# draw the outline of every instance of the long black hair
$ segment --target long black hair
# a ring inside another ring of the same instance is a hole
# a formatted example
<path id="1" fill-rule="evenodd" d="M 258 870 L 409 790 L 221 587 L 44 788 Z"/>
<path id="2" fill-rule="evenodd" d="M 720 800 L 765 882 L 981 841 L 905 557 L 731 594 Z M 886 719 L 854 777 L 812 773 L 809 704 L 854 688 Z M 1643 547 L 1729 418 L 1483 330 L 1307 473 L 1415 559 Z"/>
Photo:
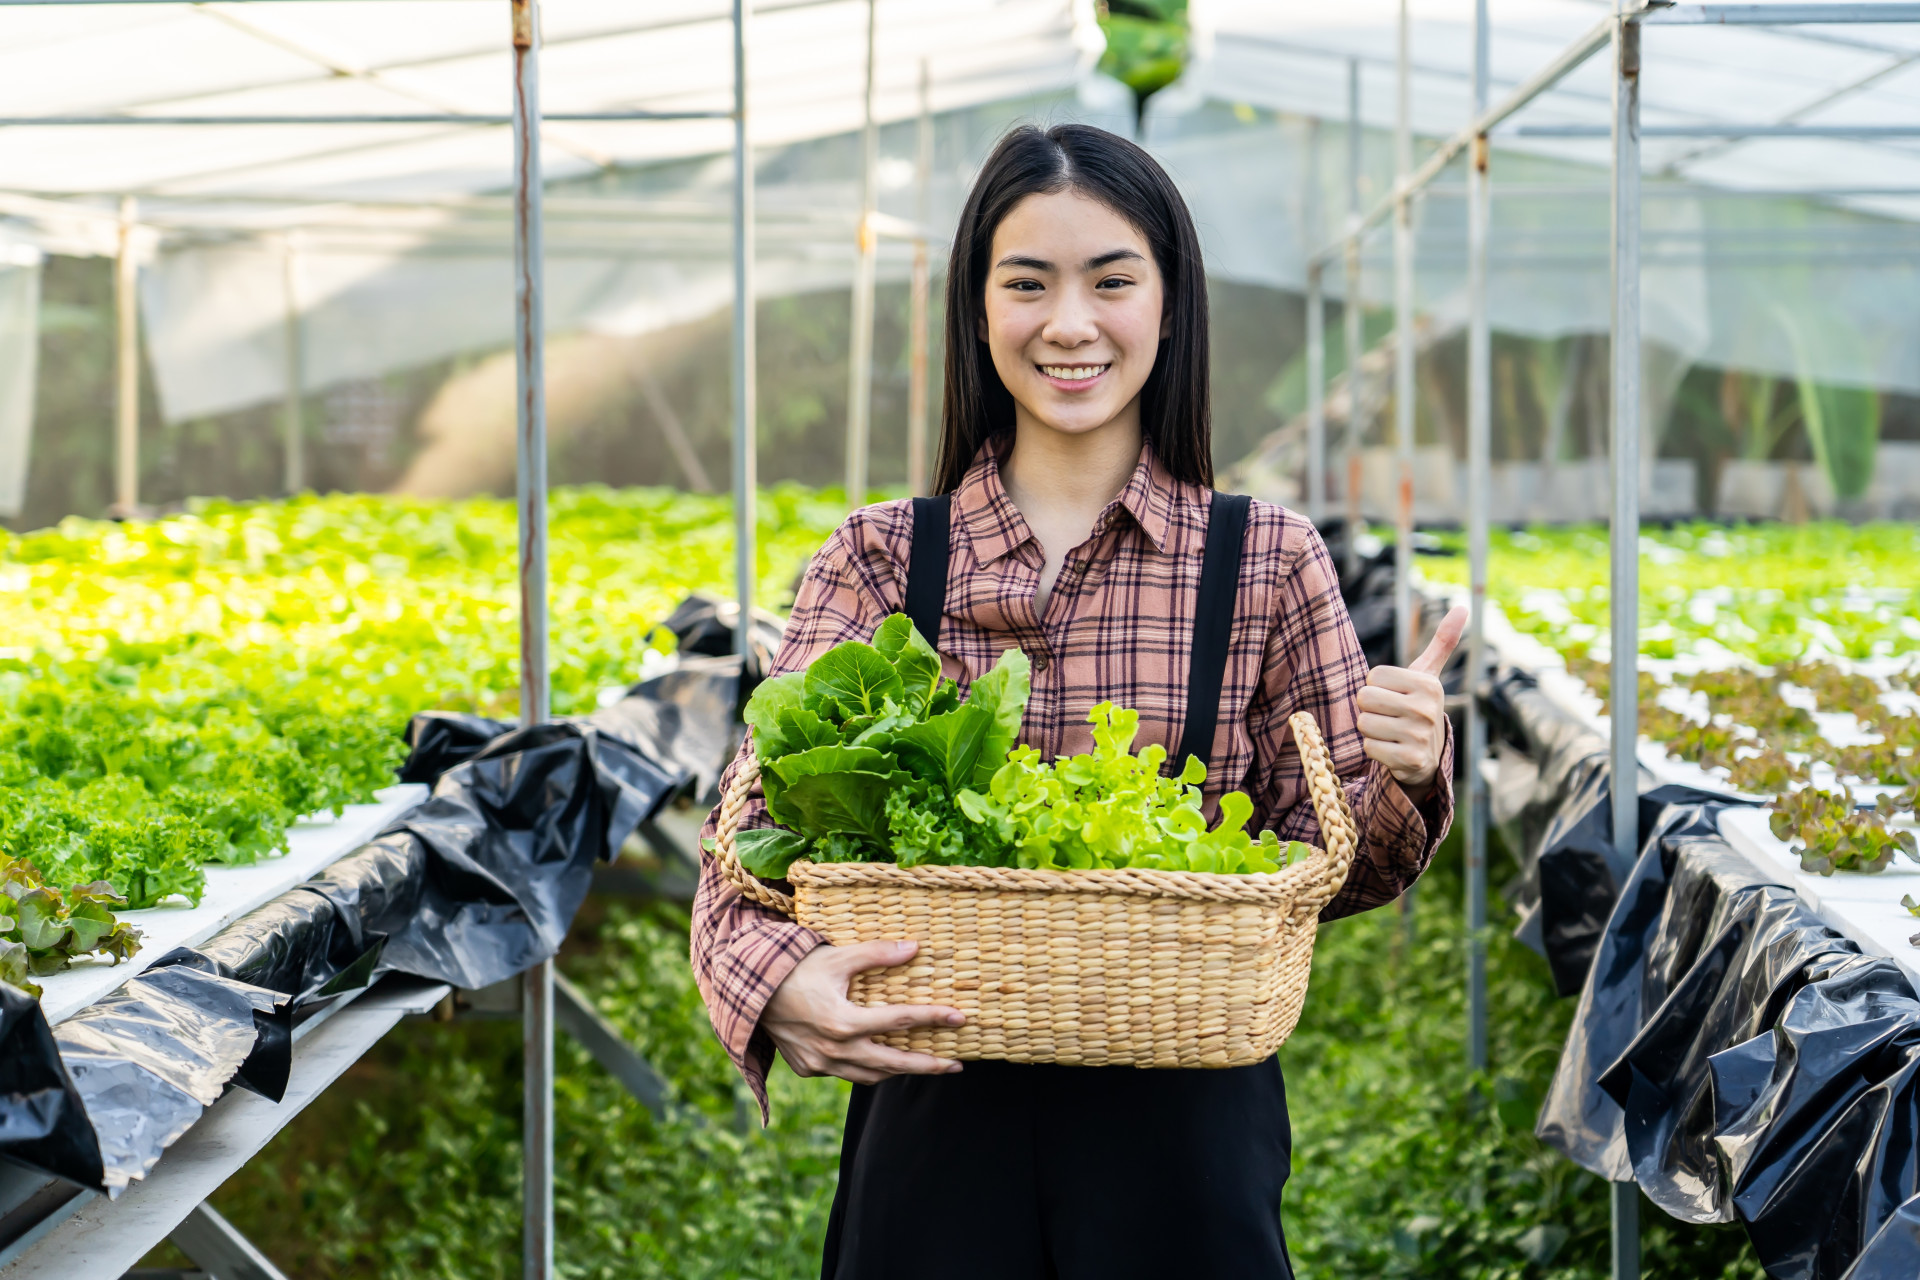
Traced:
<path id="1" fill-rule="evenodd" d="M 945 385 L 941 435 L 934 470 L 933 493 L 957 490 L 976 453 L 989 437 L 1012 428 L 1016 407 L 978 333 L 994 233 L 1011 210 L 1027 196 L 1073 191 L 1107 206 L 1137 229 L 1147 241 L 1164 282 L 1163 303 L 1166 330 L 1141 396 L 1143 433 L 1170 474 L 1189 483 L 1212 486 L 1206 283 L 1198 239 L 1186 204 L 1168 175 L 1146 151 L 1117 135 L 1083 124 L 1062 124 L 1046 130 L 1023 124 L 1003 137 L 980 172 L 960 216 L 949 265 L 946 313 Z"/>

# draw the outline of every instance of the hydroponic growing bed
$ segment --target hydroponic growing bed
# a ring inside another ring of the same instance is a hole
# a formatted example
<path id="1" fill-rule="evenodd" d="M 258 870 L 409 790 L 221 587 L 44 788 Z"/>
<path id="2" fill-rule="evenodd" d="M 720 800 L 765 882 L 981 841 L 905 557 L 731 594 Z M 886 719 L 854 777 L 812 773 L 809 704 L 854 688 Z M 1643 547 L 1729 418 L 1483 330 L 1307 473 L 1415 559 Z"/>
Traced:
<path id="1" fill-rule="evenodd" d="M 74 1011 L 138 968 L 114 963 L 192 943 L 351 851 L 424 792 L 389 786 L 406 748 L 398 732 L 413 711 L 434 706 L 509 716 L 517 710 L 515 532 L 512 504 L 488 500 L 448 503 L 338 496 L 251 504 L 211 503 L 143 525 L 80 521 L 0 541 L 0 945 L 0 978 L 24 987 L 53 982 L 50 1016 Z M 554 710 L 591 710 L 601 689 L 628 685 L 674 642 L 654 625 L 691 590 L 724 590 L 732 567 L 727 502 L 670 490 L 556 490 L 551 514 Z M 782 488 L 761 500 L 762 598 L 775 598 L 841 514 L 841 504 Z"/>
<path id="2" fill-rule="evenodd" d="M 1770 873 L 1791 876 L 1804 898 L 1861 941 L 1920 973 L 1920 952 L 1906 940 L 1920 925 L 1920 868 L 1914 815 L 1920 784 L 1920 597 L 1912 567 L 1920 561 L 1920 531 L 1910 524 L 1686 527 L 1643 533 L 1639 711 L 1643 762 L 1659 779 L 1766 797 L 1766 808 L 1725 815 L 1727 837 Z M 1489 630 L 1506 660 L 1546 673 L 1542 687 L 1603 733 L 1609 703 L 1607 553 L 1604 529 L 1557 529 L 1496 534 L 1489 571 L 1490 596 L 1499 611 Z M 1427 576 L 1438 583 L 1464 580 L 1462 562 L 1428 561 Z"/>

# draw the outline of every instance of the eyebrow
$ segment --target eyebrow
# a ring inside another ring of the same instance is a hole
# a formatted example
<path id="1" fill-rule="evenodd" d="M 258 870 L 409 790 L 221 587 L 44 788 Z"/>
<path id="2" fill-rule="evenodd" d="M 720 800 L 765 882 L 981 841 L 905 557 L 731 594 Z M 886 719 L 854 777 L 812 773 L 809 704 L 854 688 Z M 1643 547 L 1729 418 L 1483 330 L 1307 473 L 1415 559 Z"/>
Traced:
<path id="1" fill-rule="evenodd" d="M 1083 270 L 1096 270 L 1120 261 L 1144 261 L 1144 256 L 1132 249 L 1121 248 L 1109 251 L 1086 260 Z M 1056 265 L 1049 261 L 1024 255 L 1015 254 L 1004 257 L 997 263 L 997 267 L 1009 267 L 1040 271 L 1053 271 Z"/>

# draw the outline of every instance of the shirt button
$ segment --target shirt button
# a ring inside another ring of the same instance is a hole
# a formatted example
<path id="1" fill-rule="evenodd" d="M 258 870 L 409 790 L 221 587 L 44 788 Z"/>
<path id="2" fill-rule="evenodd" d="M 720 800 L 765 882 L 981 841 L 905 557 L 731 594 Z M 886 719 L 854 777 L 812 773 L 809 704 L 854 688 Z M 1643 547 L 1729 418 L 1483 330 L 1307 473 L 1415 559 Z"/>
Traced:
<path id="1" fill-rule="evenodd" d="M 1050 661 L 1047 655 L 1043 653 L 1034 655 L 1031 660 L 1031 668 L 1034 673 L 1044 673 L 1048 668 Z"/>

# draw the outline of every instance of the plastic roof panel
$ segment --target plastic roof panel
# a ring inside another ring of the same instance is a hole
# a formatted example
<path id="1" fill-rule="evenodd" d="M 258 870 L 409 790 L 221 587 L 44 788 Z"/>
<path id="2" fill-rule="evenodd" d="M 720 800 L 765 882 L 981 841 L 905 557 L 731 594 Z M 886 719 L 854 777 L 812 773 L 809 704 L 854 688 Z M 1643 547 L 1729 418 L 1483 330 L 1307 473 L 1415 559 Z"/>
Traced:
<path id="1" fill-rule="evenodd" d="M 507 10 L 498 0 L 291 0 L 279 4 L 0 6 L 0 115 L 196 115 L 505 114 L 511 105 Z M 416 198 L 502 189 L 508 183 L 512 143 L 504 125 L 309 125 L 0 127 L 0 169 L 6 189 L 35 193 L 237 194 L 300 198 Z M 917 113 L 920 62 L 928 61 L 933 110 L 944 111 L 1072 87 L 1102 47 L 1089 0 L 879 0 L 877 109 L 883 121 Z M 542 9 L 541 103 L 548 113 L 648 110 L 728 111 L 733 103 L 729 6 L 700 0 L 547 0 Z M 791 0 L 762 6 L 753 22 L 751 106 L 756 144 L 769 147 L 858 128 L 865 75 L 865 0 Z M 590 173 L 607 166 L 726 151 L 732 136 L 728 121 L 550 123 L 544 131 L 546 167 L 553 178 Z"/>

